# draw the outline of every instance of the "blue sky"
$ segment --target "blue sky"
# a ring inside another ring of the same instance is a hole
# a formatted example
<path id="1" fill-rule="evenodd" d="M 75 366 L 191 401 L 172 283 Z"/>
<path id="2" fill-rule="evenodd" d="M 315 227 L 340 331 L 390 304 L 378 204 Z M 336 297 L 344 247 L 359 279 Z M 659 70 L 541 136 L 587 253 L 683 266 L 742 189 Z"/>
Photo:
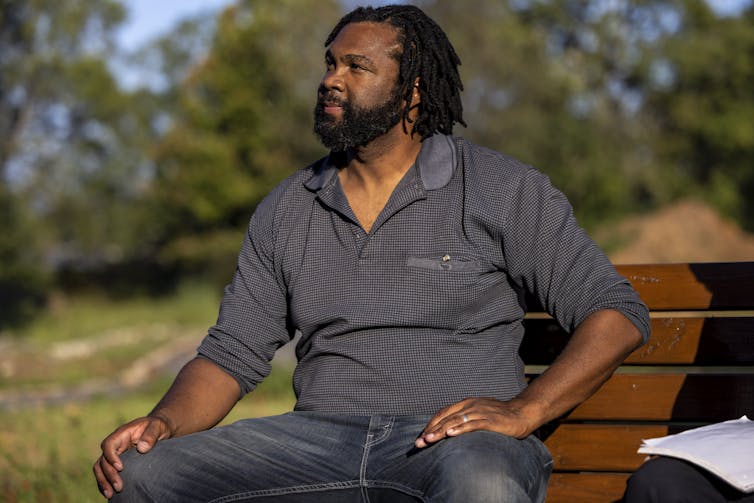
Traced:
<path id="1" fill-rule="evenodd" d="M 137 48 L 156 36 L 168 31 L 179 19 L 187 16 L 209 11 L 214 11 L 234 2 L 231 0 L 122 0 L 128 11 L 128 16 L 126 21 L 118 32 L 118 42 L 124 49 L 132 50 Z"/>
<path id="2" fill-rule="evenodd" d="M 235 3 L 235 0 L 121 0 L 127 11 L 127 18 L 116 34 L 116 39 L 119 46 L 127 52 L 133 51 L 143 46 L 152 39 L 169 31 L 181 19 L 186 17 L 204 13 L 212 14 L 226 6 Z M 119 60 L 113 60 L 110 64 L 120 83 L 126 88 L 132 88 L 144 85 L 150 85 L 150 75 L 146 74 L 140 69 Z M 388 0 L 341 0 L 343 4 L 348 6 L 365 4 L 378 5 L 392 2 Z"/>

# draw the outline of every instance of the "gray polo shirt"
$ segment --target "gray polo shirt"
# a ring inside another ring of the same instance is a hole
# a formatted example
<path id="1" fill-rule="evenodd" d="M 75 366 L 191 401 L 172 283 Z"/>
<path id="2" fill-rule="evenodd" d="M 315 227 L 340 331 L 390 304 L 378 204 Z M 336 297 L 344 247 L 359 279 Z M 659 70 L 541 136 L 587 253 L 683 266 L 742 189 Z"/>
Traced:
<path id="1" fill-rule="evenodd" d="M 461 138 L 437 135 L 425 140 L 416 162 L 399 184 L 368 234 L 361 228 L 347 202 L 331 159 L 326 158 L 288 177 L 260 203 L 250 221 L 232 283 L 226 289 L 218 320 L 199 347 L 198 353 L 222 366 L 236 378 L 246 394 L 269 373 L 273 352 L 300 330 L 294 384 L 297 400 L 296 409 L 361 414 L 428 414 L 468 396 L 488 396 L 507 401 L 526 387 L 518 348 L 523 335 L 524 292 L 531 292 L 566 329 L 573 330 L 589 313 L 606 308 L 621 310 L 647 338 L 650 331 L 647 310 L 626 281 L 576 223 L 567 199 L 540 172 L 500 153 L 479 147 Z"/>

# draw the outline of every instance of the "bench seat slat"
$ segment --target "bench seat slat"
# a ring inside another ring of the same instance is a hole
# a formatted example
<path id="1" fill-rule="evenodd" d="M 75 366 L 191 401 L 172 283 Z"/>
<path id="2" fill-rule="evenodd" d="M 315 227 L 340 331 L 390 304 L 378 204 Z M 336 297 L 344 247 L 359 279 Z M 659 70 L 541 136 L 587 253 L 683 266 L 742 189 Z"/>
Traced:
<path id="1" fill-rule="evenodd" d="M 667 426 L 655 425 L 605 425 L 583 424 L 560 424 L 544 441 L 551 453 L 554 461 L 554 470 L 567 471 L 606 471 L 611 472 L 636 470 L 646 456 L 637 454 L 637 449 L 643 439 L 665 436 L 669 431 Z"/>
<path id="2" fill-rule="evenodd" d="M 601 503 L 616 502 L 621 498 L 625 488 L 625 484 L 628 474 L 619 473 L 552 473 L 548 487 L 546 501 L 548 503 Z"/>

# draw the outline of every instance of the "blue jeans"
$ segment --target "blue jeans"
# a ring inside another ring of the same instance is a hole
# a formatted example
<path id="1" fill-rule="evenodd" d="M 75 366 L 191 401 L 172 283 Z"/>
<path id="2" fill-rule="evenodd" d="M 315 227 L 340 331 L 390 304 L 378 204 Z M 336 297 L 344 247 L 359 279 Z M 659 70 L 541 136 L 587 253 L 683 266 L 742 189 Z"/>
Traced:
<path id="1" fill-rule="evenodd" d="M 279 502 L 376 503 L 423 502 L 466 503 L 543 501 L 552 464 L 549 452 L 539 440 L 531 436 L 522 440 L 487 431 L 477 431 L 442 440 L 424 449 L 414 448 L 414 442 L 431 416 L 360 416 L 307 412 L 292 412 L 278 416 L 245 420 L 199 433 L 159 442 L 151 452 L 141 455 L 133 449 L 124 454 L 124 490 L 113 498 L 113 502 Z"/>

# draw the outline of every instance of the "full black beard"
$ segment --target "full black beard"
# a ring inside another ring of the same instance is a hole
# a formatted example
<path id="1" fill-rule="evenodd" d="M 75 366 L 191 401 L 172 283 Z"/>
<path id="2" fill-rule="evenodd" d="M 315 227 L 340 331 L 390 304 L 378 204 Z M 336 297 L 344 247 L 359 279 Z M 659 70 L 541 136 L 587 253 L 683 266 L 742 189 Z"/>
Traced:
<path id="1" fill-rule="evenodd" d="M 324 146 L 335 152 L 341 152 L 351 148 L 360 147 L 366 145 L 375 139 L 383 135 L 402 120 L 402 99 L 398 92 L 392 92 L 392 98 L 377 107 L 369 109 L 352 106 L 350 102 L 346 101 L 335 100 L 330 95 L 329 100 L 339 103 L 343 110 L 342 119 L 340 123 L 324 112 L 324 102 L 329 97 L 325 94 L 319 98 L 314 111 L 314 131 Z"/>

